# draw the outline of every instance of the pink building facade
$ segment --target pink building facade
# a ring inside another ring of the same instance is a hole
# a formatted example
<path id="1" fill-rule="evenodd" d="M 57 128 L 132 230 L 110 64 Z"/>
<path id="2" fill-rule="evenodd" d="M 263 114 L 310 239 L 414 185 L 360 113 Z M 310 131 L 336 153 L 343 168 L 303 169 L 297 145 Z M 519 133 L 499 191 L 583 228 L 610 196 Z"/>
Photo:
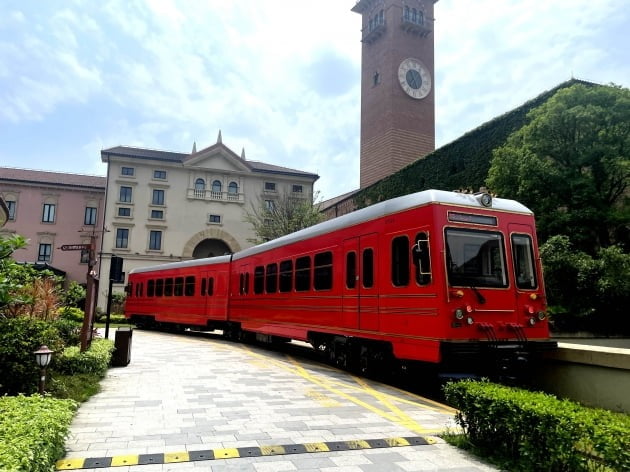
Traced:
<path id="1" fill-rule="evenodd" d="M 50 266 L 65 273 L 67 280 L 85 284 L 88 267 L 88 252 L 79 250 L 64 251 L 60 248 L 66 245 L 88 244 L 92 235 L 96 236 L 96 248 L 100 247 L 101 233 L 103 223 L 106 181 L 104 177 L 0 167 L 0 195 L 5 202 L 9 211 L 8 219 L 4 227 L 0 228 L 0 235 L 5 237 L 15 234 L 23 236 L 29 240 L 27 248 L 16 251 L 12 256 L 16 261 Z"/>

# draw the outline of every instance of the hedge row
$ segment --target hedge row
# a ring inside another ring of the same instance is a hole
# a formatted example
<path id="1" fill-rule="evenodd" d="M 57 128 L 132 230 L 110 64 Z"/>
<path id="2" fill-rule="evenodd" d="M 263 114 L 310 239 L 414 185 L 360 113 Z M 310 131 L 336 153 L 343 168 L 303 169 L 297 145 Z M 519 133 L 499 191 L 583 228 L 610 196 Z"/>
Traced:
<path id="1" fill-rule="evenodd" d="M 63 456 L 65 439 L 77 404 L 71 400 L 61 400 L 36 395 L 29 397 L 22 396 L 12 397 L 0 397 L 0 470 L 8 472 L 18 471 L 41 472 L 54 470 L 54 464 L 56 460 Z"/>
<path id="2" fill-rule="evenodd" d="M 71 375 L 84 373 L 104 376 L 107 371 L 111 358 L 114 347 L 113 341 L 104 339 L 94 339 L 91 344 L 90 348 L 81 354 L 79 346 L 73 346 L 65 348 L 63 352 L 54 360 L 53 369 L 62 374 Z"/>
<path id="3" fill-rule="evenodd" d="M 509 470 L 541 471 L 630 470 L 630 417 L 604 410 L 587 408 L 567 400 L 560 400 L 551 395 L 508 387 L 490 383 L 468 380 L 449 384 L 444 387 L 447 401 L 460 411 L 455 418 L 473 445 L 485 453 L 506 458 L 513 463 Z"/>

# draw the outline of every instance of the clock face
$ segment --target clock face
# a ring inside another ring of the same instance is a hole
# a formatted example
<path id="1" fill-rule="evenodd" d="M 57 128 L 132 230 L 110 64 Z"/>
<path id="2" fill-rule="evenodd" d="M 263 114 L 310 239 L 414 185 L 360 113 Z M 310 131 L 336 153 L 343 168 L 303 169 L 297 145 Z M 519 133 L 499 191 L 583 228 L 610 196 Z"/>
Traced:
<path id="1" fill-rule="evenodd" d="M 415 99 L 421 99 L 425 97 L 430 93 L 431 87 L 431 77 L 429 72 L 425 65 L 417 59 L 411 58 L 407 58 L 401 62 L 398 71 L 398 77 L 402 88 L 408 95 Z"/>

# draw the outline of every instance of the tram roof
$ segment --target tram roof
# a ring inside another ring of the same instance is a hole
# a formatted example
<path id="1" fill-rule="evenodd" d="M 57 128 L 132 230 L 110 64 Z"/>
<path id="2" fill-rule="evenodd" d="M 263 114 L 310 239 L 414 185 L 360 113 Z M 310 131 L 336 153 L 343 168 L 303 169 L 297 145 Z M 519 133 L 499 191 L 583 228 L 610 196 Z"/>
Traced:
<path id="1" fill-rule="evenodd" d="M 279 247 L 311 238 L 349 227 L 403 211 L 430 204 L 456 205 L 473 209 L 484 209 L 533 215 L 533 212 L 525 206 L 513 200 L 497 198 L 493 198 L 491 207 L 485 207 L 479 202 L 478 195 L 438 190 L 427 190 L 391 199 L 318 224 L 253 247 L 238 252 L 233 255 L 233 261 Z"/>
<path id="2" fill-rule="evenodd" d="M 231 259 L 231 255 L 220 256 L 205 258 L 174 262 L 132 269 L 129 274 L 134 274 L 148 272 L 152 272 L 156 270 L 163 270 L 193 267 L 203 265 L 211 265 L 229 262 Z"/>
<path id="3" fill-rule="evenodd" d="M 230 255 L 175 262 L 133 269 L 130 274 L 199 266 L 224 263 L 264 252 L 279 247 L 308 239 L 403 211 L 430 204 L 437 204 L 454 205 L 474 209 L 484 209 L 525 214 L 534 214 L 531 210 L 516 201 L 507 199 L 493 198 L 491 207 L 484 207 L 480 202 L 477 195 L 437 190 L 426 190 L 423 191 L 391 199 L 318 224 Z"/>

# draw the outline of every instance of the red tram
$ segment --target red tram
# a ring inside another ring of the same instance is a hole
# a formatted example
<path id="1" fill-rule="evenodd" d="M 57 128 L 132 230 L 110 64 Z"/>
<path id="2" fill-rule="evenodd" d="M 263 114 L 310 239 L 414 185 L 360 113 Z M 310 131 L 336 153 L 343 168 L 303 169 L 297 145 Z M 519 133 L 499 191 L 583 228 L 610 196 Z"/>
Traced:
<path id="1" fill-rule="evenodd" d="M 130 271 L 125 314 L 136 325 L 221 329 L 233 339 L 253 337 L 263 341 L 304 340 L 339 365 L 357 367 L 364 371 L 396 361 L 420 361 L 438 366 L 441 372 L 488 375 L 521 367 L 533 355 L 556 346 L 550 339 L 543 282 L 532 211 L 513 200 L 494 198 L 487 194 L 469 194 L 430 190 L 386 201 L 228 256 L 173 263 Z"/>

